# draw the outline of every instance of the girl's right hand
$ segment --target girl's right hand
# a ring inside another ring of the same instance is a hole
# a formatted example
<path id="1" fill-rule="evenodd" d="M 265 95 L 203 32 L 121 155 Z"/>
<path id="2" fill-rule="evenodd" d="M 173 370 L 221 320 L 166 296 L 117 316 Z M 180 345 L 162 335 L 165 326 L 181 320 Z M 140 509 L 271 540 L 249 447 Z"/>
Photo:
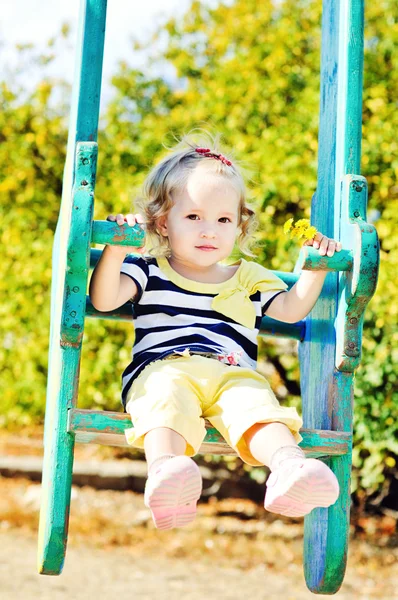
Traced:
<path id="1" fill-rule="evenodd" d="M 134 227 L 138 223 L 143 229 L 144 220 L 141 214 L 128 214 L 124 216 L 123 214 L 119 214 L 115 215 L 108 215 L 106 220 L 112 222 L 116 222 L 120 226 L 127 224 L 131 227 Z M 132 246 L 134 247 L 126 246 L 114 246 L 109 245 L 109 248 L 112 252 L 112 254 L 124 255 L 131 253 L 141 254 L 145 254 L 146 250 L 145 246 L 140 247 Z"/>

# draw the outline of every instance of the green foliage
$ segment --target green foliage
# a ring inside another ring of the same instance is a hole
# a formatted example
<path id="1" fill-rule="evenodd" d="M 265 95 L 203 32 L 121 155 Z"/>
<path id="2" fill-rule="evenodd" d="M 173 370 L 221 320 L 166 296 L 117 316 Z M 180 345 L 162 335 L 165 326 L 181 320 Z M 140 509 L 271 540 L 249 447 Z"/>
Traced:
<path id="1" fill-rule="evenodd" d="M 398 13 L 396 3 L 385 0 L 379 4 L 369 6 L 366 13 L 366 30 L 363 114 L 363 149 L 362 170 L 369 183 L 369 215 L 380 214 L 376 224 L 381 246 L 381 264 L 377 291 L 366 311 L 365 318 L 362 361 L 356 376 L 354 425 L 355 439 L 354 465 L 360 469 L 356 484 L 370 493 L 386 489 L 386 483 L 397 475 L 398 445 L 398 331 L 397 327 L 398 309 L 398 282 L 396 276 L 398 261 L 398 242 L 396 232 L 398 217 L 395 205 L 398 197 L 397 177 L 398 173 L 398 146 L 395 133 L 398 126 L 398 115 L 396 109 L 396 101 L 398 90 L 398 59 L 396 49 L 398 41 Z"/>
<path id="2" fill-rule="evenodd" d="M 219 132 L 248 175 L 249 195 L 259 212 L 258 259 L 274 270 L 292 270 L 298 247 L 281 233 L 286 219 L 309 217 L 310 199 L 316 186 L 321 5 L 320 0 L 288 0 L 276 6 L 272 1 L 237 0 L 211 8 L 195 0 L 182 19 L 171 19 L 145 46 L 150 55 L 145 73 L 122 63 L 113 79 L 115 94 L 102 117 L 95 218 L 103 218 L 110 212 L 129 209 L 147 171 L 179 135 L 197 127 Z M 59 105 L 60 83 L 44 79 L 28 99 L 9 81 L 1 83 L 0 148 L 1 233 L 3 246 L 2 311 L 2 404 L 0 419 L 5 424 L 42 420 L 44 411 L 49 319 L 49 291 L 51 271 L 51 245 L 59 207 L 66 138 L 65 106 Z M 398 18 L 395 0 L 385 0 L 367 5 L 363 125 L 364 134 L 362 171 L 370 185 L 369 214 L 378 214 L 377 228 L 381 239 L 381 266 L 378 290 L 366 313 L 362 363 L 356 375 L 354 485 L 370 494 L 378 492 L 396 474 L 398 406 L 396 371 L 398 354 L 397 307 L 398 286 L 395 275 L 397 267 L 397 214 L 393 207 L 398 194 L 397 179 L 397 65 Z M 128 325 L 88 320 L 84 339 L 79 405 L 117 410 L 119 406 L 120 375 L 129 358 L 133 332 Z M 274 366 L 272 383 L 281 397 L 287 396 L 290 404 L 299 404 L 298 367 L 294 344 L 268 338 L 260 344 L 262 357 Z"/>
<path id="3" fill-rule="evenodd" d="M 51 246 L 58 213 L 62 179 L 63 162 L 65 158 L 65 127 L 62 113 L 53 113 L 49 106 L 52 90 L 51 83 L 42 82 L 24 104 L 19 103 L 17 95 L 4 82 L 0 86 L 0 103 L 2 107 L 0 114 L 0 192 L 2 200 L 0 207 L 1 220 L 2 274 L 0 282 L 2 343 L 0 349 L 0 361 L 2 365 L 2 412 L 8 420 L 25 422 L 33 418 L 42 418 L 46 384 L 49 290 L 51 271 Z"/>

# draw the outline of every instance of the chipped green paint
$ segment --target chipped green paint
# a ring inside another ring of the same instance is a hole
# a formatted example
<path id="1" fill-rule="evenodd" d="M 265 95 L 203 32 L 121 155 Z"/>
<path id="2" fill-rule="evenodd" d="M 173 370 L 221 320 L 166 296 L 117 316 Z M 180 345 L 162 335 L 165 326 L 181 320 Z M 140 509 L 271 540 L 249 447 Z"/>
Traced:
<path id="1" fill-rule="evenodd" d="M 97 144 L 93 142 L 77 143 L 75 174 L 75 182 L 72 192 L 72 211 L 71 228 L 67 246 L 67 266 L 65 274 L 64 304 L 61 328 L 61 345 L 80 347 L 82 341 L 84 326 L 85 307 L 87 283 L 90 259 L 90 244 L 92 220 L 94 203 L 93 199 L 94 193 L 97 157 Z"/>
<path id="2" fill-rule="evenodd" d="M 107 312 L 100 312 L 93 306 L 89 296 L 86 296 L 86 317 L 94 318 L 98 318 L 108 320 L 132 321 L 133 317 L 133 307 L 132 303 L 127 303 L 123 305 L 117 309 Z"/>
<path id="3" fill-rule="evenodd" d="M 379 259 L 379 243 L 377 233 L 374 226 L 366 222 L 367 194 L 367 183 L 364 177 L 352 175 L 346 175 L 343 179 L 341 189 L 341 204 L 342 214 L 341 239 L 345 246 L 353 248 L 354 260 L 352 272 L 340 276 L 338 284 L 340 297 L 336 322 L 336 368 L 341 371 L 352 372 L 359 366 L 361 355 L 363 321 L 365 308 L 375 291 L 378 277 Z"/>
<path id="4" fill-rule="evenodd" d="M 304 562 L 307 584 L 310 588 L 321 586 L 331 594 L 335 588 L 342 580 L 344 573 L 340 570 L 346 563 L 347 558 L 351 495 L 350 490 L 350 479 L 352 459 L 352 412 L 353 390 L 351 374 L 336 372 L 330 405 L 341 409 L 336 411 L 334 425 L 336 432 L 349 434 L 347 452 L 343 456 L 326 458 L 325 462 L 333 471 L 338 479 L 340 488 L 340 494 L 336 503 L 327 509 L 321 508 L 313 510 L 310 514 L 305 517 L 304 528 Z M 317 552 L 313 551 L 316 546 Z"/>
<path id="5" fill-rule="evenodd" d="M 261 323 L 260 336 L 269 335 L 294 339 L 301 341 L 304 339 L 305 331 L 305 322 L 301 321 L 293 324 L 280 322 L 265 316 Z M 86 317 L 114 320 L 132 321 L 133 307 L 131 303 L 127 303 L 116 310 L 104 313 L 99 311 L 94 308 L 88 296 L 86 298 Z M 137 231 L 133 228 L 126 226 L 125 231 L 125 240 L 127 245 L 140 244 L 142 240 L 140 228 L 137 235 Z M 107 228 L 104 231 L 103 243 L 112 243 L 116 245 L 123 245 L 118 238 L 115 242 L 113 236 L 114 229 L 107 227 L 113 223 L 94 221 L 93 226 L 97 223 L 106 224 Z M 292 273 L 288 273 L 277 271 L 271 271 L 286 283 L 289 290 L 297 281 L 299 275 Z M 90 268 L 94 268 L 100 258 L 102 251 L 97 249 L 92 249 L 90 256 Z"/>
<path id="6" fill-rule="evenodd" d="M 377 275 L 378 248 L 373 227 L 365 223 L 366 201 L 366 181 L 358 175 L 360 167 L 364 12 L 363 0 L 323 0 L 323 9 L 318 180 L 317 190 L 312 203 L 312 224 L 326 235 L 342 241 L 343 248 L 351 253 L 353 264 L 350 270 L 331 272 L 327 275 L 321 296 L 306 322 L 305 340 L 299 347 L 304 427 L 352 433 L 353 370 L 359 363 L 363 309 L 372 296 Z M 346 564 L 349 530 L 350 498 L 350 482 L 352 451 L 351 446 L 346 455 L 324 459 L 338 477 L 341 492 L 338 501 L 331 508 L 314 510 L 305 519 L 304 544 L 304 568 L 307 585 L 312 592 L 320 594 L 335 594 L 343 581 Z"/>
<path id="7" fill-rule="evenodd" d="M 127 224 L 120 226 L 117 223 L 105 221 L 94 221 L 92 229 L 92 243 L 107 245 L 106 244 L 129 246 L 134 246 L 139 247 L 143 245 L 145 234 L 144 230 L 138 225 L 131 227 Z"/>
<path id="8" fill-rule="evenodd" d="M 300 321 L 296 323 L 286 323 L 269 318 L 271 317 L 263 316 L 261 323 L 261 327 L 259 333 L 260 337 L 271 336 L 281 337 L 293 339 L 301 341 L 305 338 L 305 321 Z"/>
<path id="9" fill-rule="evenodd" d="M 93 142 L 76 144 L 75 184 L 71 193 L 72 202 L 70 223 L 64 221 L 60 223 L 61 235 L 55 238 L 54 257 L 66 256 L 66 264 L 63 272 L 59 267 L 54 270 L 54 285 L 52 291 L 52 329 L 50 341 L 50 354 L 46 412 L 42 490 L 39 532 L 38 567 L 39 573 L 58 574 L 62 569 L 66 550 L 70 505 L 74 444 L 74 438 L 67 430 L 68 410 L 75 406 L 78 393 L 81 342 L 84 329 L 85 303 L 90 254 L 90 245 L 97 150 L 97 144 Z M 64 283 L 61 287 L 56 286 L 59 279 Z M 65 241 L 61 247 L 62 237 Z"/>
<path id="10" fill-rule="evenodd" d="M 58 576 L 63 567 L 67 542 L 74 446 L 74 436 L 67 432 L 67 422 L 68 410 L 76 405 L 78 389 L 82 324 L 84 319 L 86 287 L 81 282 L 88 272 L 91 231 L 87 227 L 87 219 L 91 228 L 90 205 L 92 211 L 95 169 L 94 163 L 79 161 L 79 153 L 84 150 L 94 159 L 92 142 L 96 141 L 97 136 L 106 9 L 106 0 L 81 0 L 78 39 L 78 49 L 72 99 L 67 154 L 64 172 L 61 207 L 53 247 L 53 274 L 51 294 L 51 316 L 49 362 L 44 440 L 44 456 L 37 564 L 39 573 Z M 83 197 L 85 206 L 85 224 L 80 221 L 80 203 Z M 79 141 L 89 141 L 87 146 L 76 147 Z M 73 267 L 71 279 L 67 280 L 70 263 Z M 79 245 L 79 252 L 75 253 L 72 240 Z M 79 207 L 72 211 L 72 203 Z M 87 181 L 89 190 L 82 181 Z M 78 284 L 74 279 L 78 275 Z"/>
<path id="11" fill-rule="evenodd" d="M 51 363 L 48 380 L 44 446 L 44 452 L 39 533 L 38 558 L 38 572 L 52 575 L 59 574 L 63 566 L 66 548 L 69 516 L 72 478 L 74 438 L 67 430 L 68 410 L 74 406 L 77 395 L 78 371 L 80 360 L 80 354 L 78 349 L 71 347 L 62 348 L 55 334 L 51 342 L 50 349 Z"/>
<path id="12" fill-rule="evenodd" d="M 261 324 L 260 336 L 269 335 L 294 339 L 301 341 L 304 337 L 305 333 L 305 322 L 301 321 L 293 324 L 280 322 L 267 317 L 263 317 Z M 133 317 L 133 307 L 131 303 L 127 303 L 115 310 L 107 312 L 101 312 L 95 309 L 91 302 L 90 298 L 87 295 L 86 300 L 86 317 L 99 318 L 109 320 L 113 320 L 132 321 Z"/>
<path id="13" fill-rule="evenodd" d="M 132 425 L 129 415 L 121 413 L 114 413 L 106 411 L 94 411 L 90 410 L 74 409 L 69 412 L 68 427 L 68 431 L 75 434 L 84 433 L 96 433 L 99 439 L 106 440 L 106 435 L 117 435 L 122 437 L 123 443 L 117 443 L 121 445 L 129 446 L 125 440 L 124 431 Z M 226 443 L 218 431 L 207 422 L 207 426 L 206 443 L 219 444 L 225 447 Z"/>
<path id="14" fill-rule="evenodd" d="M 351 251 L 344 248 L 339 252 L 334 254 L 333 257 L 329 257 L 320 255 L 318 250 L 311 247 L 302 247 L 296 266 L 297 269 L 302 270 L 300 269 L 315 271 L 319 270 L 328 271 L 351 271 L 353 264 L 353 255 Z"/>
<path id="15" fill-rule="evenodd" d="M 69 433 L 74 434 L 86 443 L 93 442 L 107 444 L 107 437 L 114 436 L 121 438 L 117 442 L 118 446 L 128 446 L 124 434 L 125 429 L 132 427 L 130 416 L 123 413 L 114 413 L 107 411 L 96 411 L 77 408 L 69 410 L 67 429 Z M 300 445 L 308 455 L 315 457 L 332 456 L 340 456 L 346 454 L 351 446 L 351 434 L 343 432 L 317 431 L 301 430 L 303 439 Z M 216 454 L 235 454 L 218 431 L 206 419 L 206 436 L 203 442 L 206 446 L 211 445 L 211 453 Z"/>

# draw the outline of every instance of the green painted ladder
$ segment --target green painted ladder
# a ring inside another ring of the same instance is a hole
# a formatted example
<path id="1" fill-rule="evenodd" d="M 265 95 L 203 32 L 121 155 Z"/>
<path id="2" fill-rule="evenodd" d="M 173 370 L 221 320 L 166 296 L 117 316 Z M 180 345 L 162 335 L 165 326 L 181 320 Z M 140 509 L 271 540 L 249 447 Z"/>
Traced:
<path id="1" fill-rule="evenodd" d="M 378 268 L 378 240 L 374 227 L 366 222 L 367 191 L 366 180 L 359 175 L 360 164 L 363 45 L 363 0 L 323 0 L 323 16 L 318 186 L 312 202 L 312 223 L 326 235 L 342 240 L 344 250 L 331 258 L 322 257 L 310 247 L 302 251 L 294 273 L 276 273 L 291 287 L 297 279 L 300 269 L 329 269 L 321 297 L 305 323 L 286 324 L 263 318 L 261 335 L 278 335 L 299 340 L 303 415 L 304 423 L 302 447 L 309 456 L 322 458 L 334 471 L 340 483 L 341 493 L 337 503 L 328 509 L 315 509 L 305 518 L 304 567 L 307 586 L 315 593 L 334 594 L 344 579 L 349 529 L 352 440 L 353 374 L 359 363 L 364 310 L 376 287 Z M 44 441 L 44 457 L 39 535 L 38 568 L 40 573 L 56 575 L 61 572 L 65 557 L 70 506 L 74 442 L 126 445 L 124 431 L 130 424 L 128 415 L 120 413 L 77 409 L 80 358 L 85 316 L 116 319 L 131 319 L 131 306 L 125 306 L 112 313 L 97 313 L 86 297 L 89 270 L 98 260 L 99 250 L 90 250 L 92 243 L 140 246 L 144 235 L 139 228 L 119 227 L 111 222 L 92 221 L 97 155 L 97 135 L 107 0 L 81 0 L 76 76 L 73 91 L 70 127 L 60 215 L 54 241 L 49 370 Z M 210 424 L 200 452 L 218 454 L 234 453 Z"/>

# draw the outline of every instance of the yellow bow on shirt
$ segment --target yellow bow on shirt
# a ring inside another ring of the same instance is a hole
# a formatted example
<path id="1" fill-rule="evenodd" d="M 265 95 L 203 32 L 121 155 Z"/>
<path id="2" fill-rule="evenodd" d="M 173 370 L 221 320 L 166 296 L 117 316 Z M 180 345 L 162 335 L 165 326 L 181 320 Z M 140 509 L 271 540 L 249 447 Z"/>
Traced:
<path id="1" fill-rule="evenodd" d="M 224 288 L 212 301 L 212 308 L 216 311 L 251 329 L 255 328 L 256 311 L 253 303 L 249 297 L 256 292 L 279 291 L 287 289 L 288 286 L 282 280 L 267 269 L 256 263 L 243 261 L 244 265 L 238 271 L 238 276 L 229 287 Z"/>

